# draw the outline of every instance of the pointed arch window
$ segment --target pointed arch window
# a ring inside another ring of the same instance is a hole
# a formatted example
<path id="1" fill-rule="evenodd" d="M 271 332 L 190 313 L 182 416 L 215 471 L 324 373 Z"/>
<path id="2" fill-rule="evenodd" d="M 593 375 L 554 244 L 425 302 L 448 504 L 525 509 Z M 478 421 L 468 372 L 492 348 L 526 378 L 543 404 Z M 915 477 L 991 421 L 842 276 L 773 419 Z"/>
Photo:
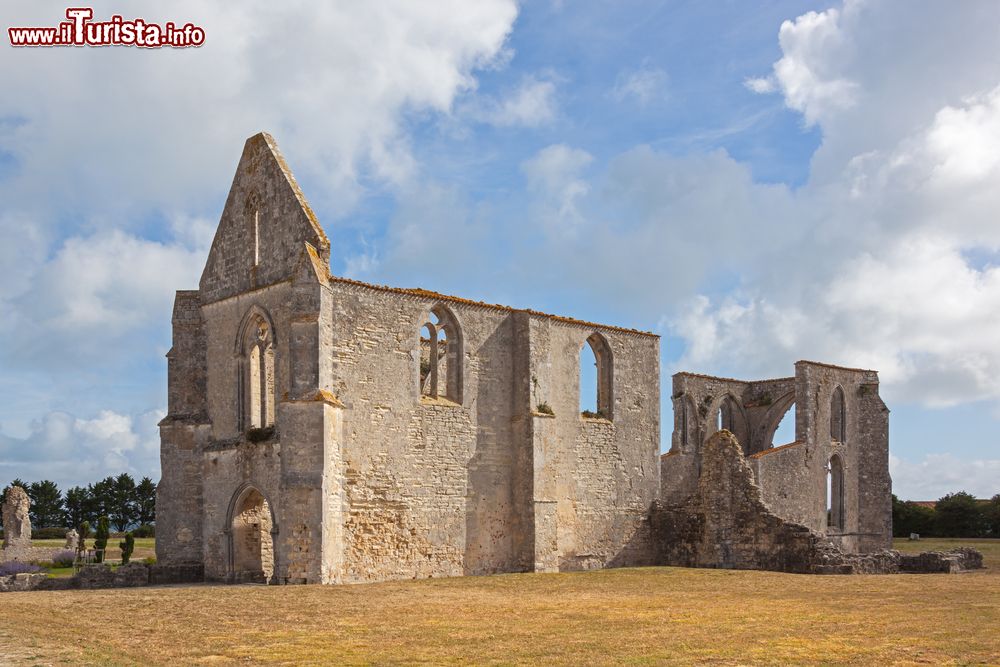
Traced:
<path id="1" fill-rule="evenodd" d="M 431 399 L 443 398 L 458 404 L 462 404 L 462 386 L 463 382 L 462 365 L 462 332 L 457 320 L 452 312 L 440 303 L 430 310 L 427 318 L 420 329 L 419 380 L 421 396 Z"/>
<path id="2" fill-rule="evenodd" d="M 839 385 L 835 389 L 831 398 L 830 413 L 830 434 L 832 440 L 842 443 L 846 442 L 846 409 L 844 392 Z"/>
<path id="3" fill-rule="evenodd" d="M 606 339 L 599 333 L 595 332 L 589 336 L 581 347 L 580 356 L 580 393 L 581 415 L 588 418 L 597 418 L 612 419 L 613 397 L 613 364 L 611 348 Z M 591 372 L 588 363 L 592 365 L 596 372 Z M 592 406 L 597 409 L 591 410 L 588 406 Z"/>
<path id="4" fill-rule="evenodd" d="M 239 353 L 240 369 L 239 386 L 240 424 L 241 430 L 272 427 L 275 422 L 275 354 L 273 326 L 269 317 L 262 309 L 253 308 L 244 319 L 239 340 Z"/>

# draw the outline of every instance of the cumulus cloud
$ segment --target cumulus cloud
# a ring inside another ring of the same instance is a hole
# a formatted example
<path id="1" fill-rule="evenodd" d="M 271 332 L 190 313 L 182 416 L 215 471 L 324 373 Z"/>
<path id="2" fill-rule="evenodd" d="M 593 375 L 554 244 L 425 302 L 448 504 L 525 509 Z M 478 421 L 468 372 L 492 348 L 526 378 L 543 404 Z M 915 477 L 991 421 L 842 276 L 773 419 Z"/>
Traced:
<path id="1" fill-rule="evenodd" d="M 53 480 L 63 488 L 95 482 L 107 476 L 128 472 L 135 477 L 150 476 L 155 482 L 159 477 L 159 441 L 157 423 L 166 413 L 162 410 L 153 410 L 134 415 L 121 414 L 110 410 L 103 410 L 90 418 L 81 418 L 62 411 L 50 412 L 32 423 L 27 437 L 13 437 L 0 430 L 0 488 L 16 477 L 29 482 L 45 479 Z"/>
<path id="2" fill-rule="evenodd" d="M 750 374 L 786 372 L 789 361 L 804 357 L 879 369 L 889 398 L 942 407 L 984 398 L 1000 401 L 1000 352 L 991 333 L 1000 329 L 1000 274 L 994 261 L 973 262 L 972 256 L 992 258 L 1000 243 L 995 211 L 1000 210 L 1000 159 L 988 147 L 1000 142 L 1000 79 L 995 72 L 968 79 L 983 87 L 959 90 L 949 81 L 915 72 L 905 81 L 899 80 L 910 51 L 878 47 L 881 60 L 870 58 L 866 72 L 850 85 L 854 96 L 850 105 L 823 97 L 833 88 L 826 85 L 860 73 L 852 63 L 870 54 L 862 47 L 874 49 L 871 34 L 882 30 L 866 3 L 848 3 L 844 10 L 806 15 L 781 27 L 784 66 L 775 65 L 775 77 L 788 104 L 822 127 L 825 143 L 813 162 L 825 163 L 795 195 L 795 215 L 810 231 L 788 246 L 778 270 L 764 263 L 741 273 L 743 280 L 735 291 L 690 300 L 667 325 L 688 344 L 681 366 Z M 898 111 L 908 129 L 888 145 L 884 138 L 860 144 L 870 124 Z M 966 50 L 965 42 L 985 44 L 970 14 L 963 30 L 935 31 L 936 39 Z M 925 109 L 920 122 L 906 106 L 916 97 L 950 101 Z M 908 89 L 897 101 L 886 100 L 872 82 L 888 78 L 897 89 Z M 759 207 L 747 219 L 750 224 L 771 214 Z M 929 23 L 939 18 L 931 11 L 917 18 Z M 850 58 L 844 57 L 846 44 L 854 44 Z M 936 43 L 927 47 L 938 53 L 943 47 Z M 903 38 L 905 48 L 918 49 Z"/>
<path id="3" fill-rule="evenodd" d="M 416 5 L 405 1 L 382 3 L 276 4 L 258 0 L 226 5 L 181 0 L 166 7 L 159 3 L 129 4 L 129 11 L 151 20 L 191 21 L 205 27 L 206 44 L 197 49 L 144 51 L 126 48 L 7 49 L 0 75 L 0 117 L 24 120 L 3 131 L 1 149 L 18 165 L 15 173 L 0 190 L 7 206 L 33 207 L 46 199 L 68 211 L 78 207 L 119 211 L 131 204 L 174 206 L 180 201 L 203 203 L 217 194 L 218 183 L 228 181 L 243 139 L 263 129 L 274 131 L 297 170 L 324 182 L 330 201 L 342 210 L 353 202 L 361 171 L 392 182 L 409 176 L 413 160 L 401 124 L 410 111 L 448 112 L 457 94 L 474 88 L 473 70 L 499 57 L 518 8 L 509 0 L 470 3 L 450 1 Z M 53 25 L 64 17 L 65 3 L 25 3 L 3 2 L 8 25 Z M 52 202 L 52 183 L 59 183 L 57 202 Z"/>
<path id="4" fill-rule="evenodd" d="M 512 56 L 505 44 L 518 10 L 512 0 L 448 1 L 419 6 L 405 2 L 374 3 L 276 4 L 257 0 L 231 5 L 183 0 L 171 4 L 133 3 L 122 14 L 158 21 L 190 21 L 205 28 L 207 39 L 201 48 L 149 50 L 118 48 L 5 49 L 0 98 L 0 229 L 6 242 L 0 250 L 0 320 L 2 384 L 7 397 L 0 415 L 9 433 L 34 433 L 30 419 L 53 408 L 98 412 L 100 399 L 117 407 L 162 404 L 164 355 L 169 345 L 169 319 L 174 289 L 195 287 L 243 140 L 261 130 L 273 131 L 302 183 L 322 182 L 323 188 L 310 189 L 313 203 L 335 217 L 351 210 L 367 185 L 406 189 L 418 177 L 407 128 L 416 114 L 450 114 L 458 96 L 474 92 L 477 69 L 500 66 Z M 65 4 L 0 2 L 9 25 L 50 26 L 65 18 Z M 97 7 L 95 20 L 114 13 Z"/>
<path id="5" fill-rule="evenodd" d="M 170 335 L 166 330 L 175 289 L 196 286 L 207 252 L 206 237 L 191 220 L 179 221 L 183 228 L 178 234 L 194 242 L 193 247 L 176 240 L 161 242 L 147 240 L 117 230 L 67 238 L 55 251 L 53 256 L 35 264 L 19 262 L 19 271 L 30 278 L 21 291 L 0 301 L 7 314 L 0 326 L 5 343 L 0 355 L 7 369 L 56 369 L 70 373 L 95 362 L 120 357 L 123 361 L 136 346 L 149 346 L 149 337 L 138 335 L 158 326 L 164 333 L 154 338 L 162 340 Z"/>

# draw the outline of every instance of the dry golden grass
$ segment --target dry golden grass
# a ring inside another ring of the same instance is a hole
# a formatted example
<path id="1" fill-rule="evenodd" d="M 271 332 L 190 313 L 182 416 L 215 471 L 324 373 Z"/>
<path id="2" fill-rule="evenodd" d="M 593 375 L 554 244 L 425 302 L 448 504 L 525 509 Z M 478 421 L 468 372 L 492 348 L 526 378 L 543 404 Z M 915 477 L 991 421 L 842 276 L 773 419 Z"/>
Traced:
<path id="1" fill-rule="evenodd" d="M 790 663 L 937 664 L 1000 663 L 1000 541 L 979 543 L 993 569 L 963 575 L 810 576 L 760 572 L 647 568 L 550 575 L 523 574 L 330 587 L 198 586 L 102 591 L 5 594 L 0 601 L 0 663 L 171 664 L 261 662 L 296 664 L 424 663 L 553 664 L 786 664 Z M 942 547 L 936 540 L 899 544 L 906 550 Z"/>

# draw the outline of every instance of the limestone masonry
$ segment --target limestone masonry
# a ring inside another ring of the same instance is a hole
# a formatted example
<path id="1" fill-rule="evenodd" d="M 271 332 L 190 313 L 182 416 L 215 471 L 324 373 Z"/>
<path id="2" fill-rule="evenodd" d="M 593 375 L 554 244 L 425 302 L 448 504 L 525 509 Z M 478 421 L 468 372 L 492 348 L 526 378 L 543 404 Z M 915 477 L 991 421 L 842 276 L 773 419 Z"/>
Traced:
<path id="1" fill-rule="evenodd" d="M 198 290 L 177 292 L 173 314 L 173 345 L 168 355 L 169 412 L 160 424 L 162 476 L 157 499 L 157 558 L 164 567 L 203 568 L 206 580 L 329 583 L 529 571 L 547 572 L 661 563 L 800 570 L 798 561 L 829 562 L 831 554 L 876 551 L 890 546 L 890 482 L 888 472 L 888 411 L 879 398 L 877 373 L 799 361 L 793 378 L 750 383 L 681 373 L 673 377 L 674 432 L 671 452 L 660 458 L 660 340 L 651 334 L 421 291 L 377 286 L 329 275 L 330 244 L 270 136 L 258 133 L 245 145 Z M 579 353 L 588 345 L 597 363 L 597 412 L 581 415 Z M 782 414 L 796 404 L 796 442 L 776 448 L 771 440 Z M 798 555 L 784 559 L 779 550 L 793 543 Z M 720 500 L 718 489 L 739 489 Z"/>

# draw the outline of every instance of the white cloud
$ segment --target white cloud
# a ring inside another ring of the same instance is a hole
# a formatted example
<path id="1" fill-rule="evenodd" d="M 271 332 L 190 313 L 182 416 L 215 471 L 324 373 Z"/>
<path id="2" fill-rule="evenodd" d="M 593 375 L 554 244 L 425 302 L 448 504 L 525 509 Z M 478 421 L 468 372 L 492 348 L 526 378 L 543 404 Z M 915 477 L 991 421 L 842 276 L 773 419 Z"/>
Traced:
<path id="1" fill-rule="evenodd" d="M 847 35 L 840 25 L 841 12 L 835 8 L 823 12 L 809 12 L 791 21 L 782 22 L 779 32 L 779 41 L 784 55 L 774 66 L 774 75 L 784 95 L 788 106 L 803 113 L 807 124 L 814 124 L 832 112 L 855 105 L 858 83 L 838 76 L 826 57 L 831 50 L 842 54 L 852 49 Z"/>
<path id="2" fill-rule="evenodd" d="M 632 99 L 640 106 L 646 106 L 658 98 L 665 99 L 666 93 L 667 73 L 661 69 L 651 66 L 646 63 L 637 69 L 620 72 L 616 79 L 612 92 L 612 97 L 620 102 Z"/>
<path id="3" fill-rule="evenodd" d="M 474 99 L 464 110 L 465 114 L 478 121 L 501 127 L 537 127 L 551 122 L 558 116 L 558 106 L 556 98 L 556 84 L 551 80 L 528 76 L 523 79 L 519 86 L 497 99 L 486 97 Z"/>
<path id="4" fill-rule="evenodd" d="M 474 87 L 473 71 L 503 56 L 502 48 L 518 11 L 513 1 L 409 3 L 401 0 L 379 3 L 274 4 L 260 0 L 221 5 L 184 0 L 172 3 L 131 3 L 127 12 L 151 20 L 191 21 L 206 28 L 206 45 L 196 49 L 143 51 L 131 48 L 6 49 L 0 75 L 0 117 L 24 120 L 3 132 L 0 147 L 17 163 L 17 170 L 0 192 L 8 208 L 123 211 L 138 207 L 214 204 L 220 183 L 229 181 L 243 139 L 261 130 L 273 131 L 297 171 L 325 182 L 324 194 L 337 210 L 350 210 L 361 172 L 395 181 L 409 177 L 413 160 L 401 125 L 404 114 L 414 111 L 448 112 L 457 95 Z M 4 12 L 8 25 L 53 25 L 64 18 L 65 4 L 5 2 Z"/>
<path id="5" fill-rule="evenodd" d="M 959 459 L 949 454 L 929 454 L 917 462 L 891 455 L 889 461 L 890 473 L 893 480 L 893 490 L 897 497 L 906 500 L 936 500 L 950 493 L 965 491 L 979 498 L 990 498 L 1000 491 L 997 480 L 1000 479 L 1000 459 L 987 459 L 965 460 Z"/>
<path id="6" fill-rule="evenodd" d="M 47 409 L 71 407 L 77 395 L 92 412 L 97 391 L 112 404 L 161 403 L 163 355 L 169 343 L 169 320 L 174 289 L 195 287 L 244 138 L 264 129 L 274 133 L 301 182 L 322 182 L 323 188 L 310 189 L 313 204 L 337 216 L 351 210 L 364 186 L 374 182 L 405 190 L 417 176 L 406 129 L 413 114 L 450 114 L 458 96 L 474 89 L 477 69 L 501 66 L 512 54 L 505 44 L 518 10 L 513 0 L 467 3 L 456 0 L 420 5 L 397 0 L 381 3 L 274 4 L 258 0 L 226 5 L 181 0 L 168 6 L 150 2 L 131 3 L 123 14 L 158 21 L 191 21 L 206 29 L 205 46 L 186 50 L 117 48 L 5 49 L 0 79 L 0 150 L 5 168 L 0 176 L 0 232 L 6 241 L 0 250 L 1 382 L 9 396 L 0 418 L 19 435 L 28 432 L 27 420 Z M 0 0 L 8 25 L 49 26 L 64 18 L 65 6 L 47 0 L 28 4 Z M 97 7 L 95 19 L 107 18 L 113 12 Z"/>
<path id="7" fill-rule="evenodd" d="M 526 177 L 529 190 L 539 194 L 546 209 L 543 219 L 553 223 L 572 223 L 580 219 L 580 213 L 577 208 L 577 201 L 588 193 L 588 184 L 581 176 L 585 168 L 593 161 L 593 157 L 586 151 L 561 144 L 555 144 L 544 148 L 531 158 L 522 163 L 521 167 Z"/>
<path id="8" fill-rule="evenodd" d="M 59 368 L 68 373 L 99 361 L 126 358 L 129 350 L 137 345 L 149 347 L 150 339 L 138 335 L 156 326 L 166 333 L 175 289 L 196 286 L 207 252 L 207 245 L 191 247 L 176 241 L 157 242 L 139 238 L 119 230 L 66 239 L 52 257 L 37 263 L 19 262 L 16 268 L 30 279 L 21 291 L 0 301 L 8 315 L 0 324 L 5 343 L 1 353 L 8 368 Z M 207 238 L 192 221 L 185 219 L 180 222 L 182 236 L 188 236 L 200 244 Z"/>
<path id="9" fill-rule="evenodd" d="M 744 86 L 753 92 L 760 94 L 766 94 L 774 92 L 778 90 L 778 85 L 773 76 L 766 77 L 750 77 L 744 80 Z"/>
<path id="10" fill-rule="evenodd" d="M 91 419 L 79 418 L 65 412 L 54 411 L 33 422 L 29 433 L 23 438 L 11 437 L 0 430 L 0 488 L 16 477 L 29 482 L 45 479 L 53 480 L 63 488 L 95 482 L 107 476 L 128 472 L 135 477 L 150 476 L 155 482 L 159 477 L 159 440 L 157 423 L 166 413 L 162 410 L 154 410 L 134 415 L 121 414 L 104 409 Z"/>
<path id="11" fill-rule="evenodd" d="M 996 213 L 1000 208 L 1000 159 L 992 148 L 1000 142 L 1000 72 L 988 22 L 975 11 L 946 13 L 897 3 L 848 2 L 842 10 L 808 14 L 781 27 L 780 40 L 784 54 L 773 75 L 788 105 L 821 127 L 825 140 L 814 158 L 810 181 L 795 193 L 792 214 L 775 212 L 766 205 L 748 208 L 744 223 L 752 227 L 776 217 L 788 222 L 769 238 L 785 246 L 770 262 L 759 247 L 751 246 L 752 257 L 736 289 L 689 301 L 667 324 L 688 343 L 680 367 L 754 376 L 788 372 L 791 361 L 805 357 L 880 370 L 887 399 L 915 401 L 932 406 L 949 406 L 980 399 L 1000 400 L 1000 350 L 994 338 L 1000 327 L 1000 270 L 993 261 L 973 263 L 969 256 L 994 257 L 1000 245 Z M 979 7 L 1000 21 L 1000 7 Z M 924 54 L 929 51 L 942 60 L 930 67 Z M 912 38 L 913 28 L 935 26 L 917 31 L 926 38 Z M 748 192 L 762 187 L 748 183 Z M 804 232 L 789 240 L 792 230 Z"/>

